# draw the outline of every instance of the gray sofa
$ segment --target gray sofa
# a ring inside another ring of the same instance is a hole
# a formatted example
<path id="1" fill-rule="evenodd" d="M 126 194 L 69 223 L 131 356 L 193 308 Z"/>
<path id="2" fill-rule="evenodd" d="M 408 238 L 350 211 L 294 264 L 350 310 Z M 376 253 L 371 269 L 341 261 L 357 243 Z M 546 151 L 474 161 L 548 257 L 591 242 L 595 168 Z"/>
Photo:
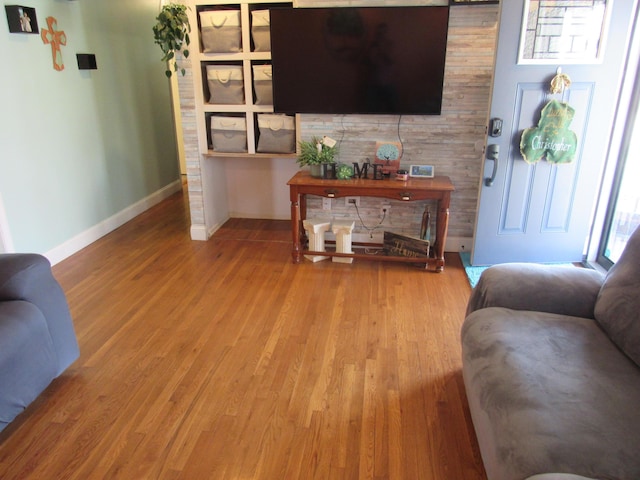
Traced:
<path id="1" fill-rule="evenodd" d="M 605 277 L 591 269 L 520 264 L 497 265 L 486 270 L 471 295 L 462 329 L 463 376 L 473 422 L 488 480 L 542 480 L 559 479 L 640 480 L 640 228 L 631 237 L 621 258 Z"/>
<path id="2" fill-rule="evenodd" d="M 53 276 L 50 263 L 45 257 L 35 254 L 0 254 L 0 430 L 4 429 L 19 414 L 58 376 L 79 356 L 79 350 L 66 298 L 60 286 Z"/>

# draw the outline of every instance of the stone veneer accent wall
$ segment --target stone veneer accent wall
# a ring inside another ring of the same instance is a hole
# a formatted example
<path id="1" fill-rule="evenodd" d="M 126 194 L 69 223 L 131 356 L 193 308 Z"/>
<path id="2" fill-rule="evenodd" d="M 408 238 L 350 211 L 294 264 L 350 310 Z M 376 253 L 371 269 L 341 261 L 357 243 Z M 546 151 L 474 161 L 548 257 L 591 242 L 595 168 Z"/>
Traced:
<path id="1" fill-rule="evenodd" d="M 325 135 L 341 141 L 339 163 L 363 162 L 366 158 L 375 159 L 375 141 L 398 141 L 398 124 L 404 151 L 401 163 L 405 165 L 416 164 L 434 165 L 436 174 L 449 176 L 456 189 L 452 197 L 449 237 L 469 238 L 473 236 L 480 178 L 483 166 L 483 154 L 493 72 L 498 13 L 498 5 L 451 7 L 450 16 L 442 114 L 438 116 L 413 116 L 301 115 L 301 139 Z M 393 201 L 390 214 L 382 227 L 410 235 L 417 235 L 420 230 L 423 208 L 421 204 Z M 380 199 L 361 198 L 360 213 L 368 227 L 376 225 L 380 219 Z M 373 5 L 370 1 L 348 2 L 313 0 L 299 0 L 300 6 Z M 353 207 L 345 207 L 343 198 L 332 201 L 332 217 L 354 217 Z M 322 215 L 321 200 L 310 198 L 308 203 L 309 215 Z M 391 5 L 442 4 L 444 2 L 396 2 L 384 1 L 377 4 Z M 356 233 L 367 233 L 356 217 Z M 432 218 L 435 222 L 435 207 L 431 207 Z"/>
<path id="2" fill-rule="evenodd" d="M 375 158 L 375 141 L 398 141 L 398 125 L 404 149 L 402 164 L 434 164 L 436 175 L 449 175 L 456 189 L 452 197 L 449 237 L 469 238 L 473 236 L 480 179 L 484 163 L 483 152 L 489 110 L 498 16 L 498 5 L 451 6 L 445 77 L 443 108 L 441 116 L 343 115 L 301 115 L 301 138 L 306 139 L 314 135 L 328 135 L 341 142 L 339 161 L 344 163 L 361 162 L 368 158 Z M 204 211 L 196 126 L 194 114 L 194 94 L 189 62 L 183 62 L 188 74 L 179 78 L 181 109 L 183 124 L 192 225 L 204 224 Z M 420 204 L 392 202 L 390 216 L 385 220 L 384 227 L 415 236 L 419 231 L 423 208 Z M 448 1 L 357 1 L 297 0 L 295 6 L 373 6 L 446 5 Z M 376 225 L 380 219 L 380 199 L 361 199 L 360 212 L 366 226 Z M 333 199 L 331 215 L 335 218 L 356 216 L 352 207 L 344 207 L 344 199 Z M 310 216 L 321 207 L 320 198 L 310 198 L 308 204 Z M 356 217 L 356 233 L 367 233 Z M 328 213 L 320 211 L 315 213 L 319 215 Z"/>
<path id="3" fill-rule="evenodd" d="M 200 166 L 200 158 L 196 118 L 195 95 L 193 84 L 193 75 L 191 62 L 178 53 L 177 58 L 180 68 L 185 68 L 185 76 L 178 75 L 178 87 L 180 103 L 180 112 L 182 123 L 186 170 L 190 212 L 191 225 L 205 225 L 204 204 Z M 195 31 L 193 36 L 194 42 L 197 37 Z"/>

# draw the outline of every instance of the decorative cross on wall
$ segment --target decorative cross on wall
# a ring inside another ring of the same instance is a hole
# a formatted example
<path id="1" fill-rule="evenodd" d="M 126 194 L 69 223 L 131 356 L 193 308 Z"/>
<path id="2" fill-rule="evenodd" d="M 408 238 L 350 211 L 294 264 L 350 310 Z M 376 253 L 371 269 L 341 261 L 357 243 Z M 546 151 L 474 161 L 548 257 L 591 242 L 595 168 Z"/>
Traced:
<path id="1" fill-rule="evenodd" d="M 45 44 L 51 44 L 54 70 L 61 71 L 64 69 L 64 65 L 62 57 L 61 46 L 66 46 L 66 35 L 64 31 L 57 31 L 57 20 L 52 16 L 46 18 L 48 28 L 43 28 L 41 31 L 41 38 Z"/>

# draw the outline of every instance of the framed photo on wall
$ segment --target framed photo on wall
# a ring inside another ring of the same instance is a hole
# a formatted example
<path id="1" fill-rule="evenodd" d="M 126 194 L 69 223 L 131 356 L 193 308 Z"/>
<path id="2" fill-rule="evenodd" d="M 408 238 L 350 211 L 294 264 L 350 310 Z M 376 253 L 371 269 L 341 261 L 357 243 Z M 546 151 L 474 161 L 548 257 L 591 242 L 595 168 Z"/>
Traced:
<path id="1" fill-rule="evenodd" d="M 39 32 L 35 8 L 16 5 L 5 5 L 5 9 L 10 33 L 15 33 L 38 34 Z"/>
<path id="2" fill-rule="evenodd" d="M 561 0 L 525 0 L 521 35 L 518 56 L 518 64 L 579 64 L 600 63 L 603 57 L 609 22 L 612 0 L 589 0 L 577 2 L 569 2 Z"/>

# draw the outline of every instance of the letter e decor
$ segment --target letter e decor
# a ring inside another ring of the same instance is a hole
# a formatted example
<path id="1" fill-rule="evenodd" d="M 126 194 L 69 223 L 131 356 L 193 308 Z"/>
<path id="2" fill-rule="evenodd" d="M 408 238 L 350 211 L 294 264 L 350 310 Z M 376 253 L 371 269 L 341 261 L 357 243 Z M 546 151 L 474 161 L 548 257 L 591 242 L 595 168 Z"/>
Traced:
<path id="1" fill-rule="evenodd" d="M 551 163 L 559 164 L 572 162 L 575 157 L 577 146 L 577 135 L 572 131 L 568 129 L 576 111 L 566 103 L 556 100 L 552 100 L 542 109 L 539 125 L 535 127 L 525 129 L 522 135 L 520 146 L 521 153 L 527 163 L 535 163 L 544 158 Z"/>
<path id="2" fill-rule="evenodd" d="M 44 44 L 51 44 L 54 70 L 61 71 L 64 69 L 64 65 L 62 57 L 61 46 L 65 46 L 67 41 L 65 31 L 57 31 L 57 20 L 53 17 L 46 17 L 47 27 L 41 30 L 41 37 L 44 43 Z"/>

